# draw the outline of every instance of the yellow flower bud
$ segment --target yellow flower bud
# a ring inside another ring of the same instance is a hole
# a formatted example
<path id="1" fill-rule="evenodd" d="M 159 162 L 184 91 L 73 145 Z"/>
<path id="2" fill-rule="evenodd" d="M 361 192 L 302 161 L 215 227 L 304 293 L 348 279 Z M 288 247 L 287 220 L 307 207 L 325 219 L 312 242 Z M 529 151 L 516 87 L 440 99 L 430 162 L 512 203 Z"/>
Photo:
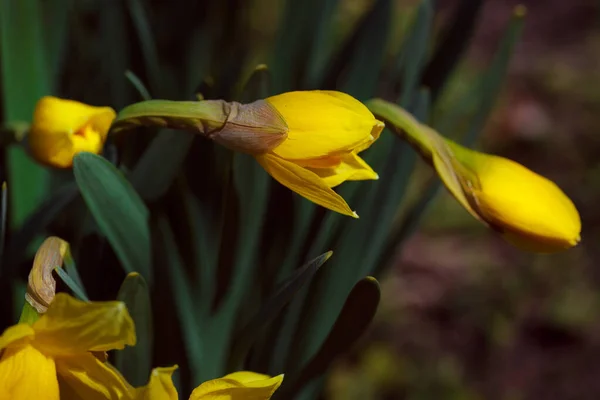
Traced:
<path id="1" fill-rule="evenodd" d="M 60 168 L 71 168 L 74 155 L 80 152 L 91 152 L 97 154 L 101 152 L 110 126 L 116 115 L 115 111 L 109 107 L 94 107 L 79 102 L 47 96 L 39 100 L 34 111 L 32 126 L 28 136 L 29 149 L 33 157 L 41 163 Z"/>
<path id="2" fill-rule="evenodd" d="M 474 212 L 492 227 L 502 233 L 505 238 L 517 246 L 526 250 L 545 253 L 557 251 L 575 246 L 580 240 L 581 223 L 579 214 L 573 203 L 556 184 L 509 159 L 477 152 L 467 149 L 452 142 L 447 142 L 455 158 L 469 171 L 465 183 L 470 186 L 464 191 Z"/>
<path id="3" fill-rule="evenodd" d="M 380 99 L 375 99 L 368 102 L 369 108 L 378 116 L 389 122 L 399 136 L 407 140 L 420 154 L 426 161 L 432 164 L 445 186 L 461 205 L 475 217 L 502 234 L 505 239 L 525 250 L 544 253 L 556 252 L 576 245 L 580 240 L 581 222 L 579 214 L 571 200 L 566 196 L 556 184 L 513 161 L 500 157 L 473 151 L 446 139 L 433 129 L 417 121 L 407 112 L 396 105 Z"/>

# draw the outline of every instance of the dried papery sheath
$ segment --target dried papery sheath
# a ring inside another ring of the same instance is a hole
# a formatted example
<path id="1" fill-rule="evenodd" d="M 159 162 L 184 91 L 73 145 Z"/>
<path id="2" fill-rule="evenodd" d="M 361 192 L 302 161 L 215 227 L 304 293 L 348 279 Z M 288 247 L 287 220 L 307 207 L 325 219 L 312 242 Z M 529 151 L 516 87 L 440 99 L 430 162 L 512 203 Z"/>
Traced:
<path id="1" fill-rule="evenodd" d="M 136 103 L 125 108 L 119 113 L 111 128 L 114 133 L 139 126 L 162 127 L 185 130 L 199 134 L 233 150 L 251 154 L 261 154 L 269 151 L 276 147 L 287 138 L 288 128 L 286 123 L 277 110 L 264 100 L 260 100 L 249 104 L 242 104 L 235 102 L 226 102 L 222 100 L 188 101 L 149 100 L 144 102 Z"/>
<path id="2" fill-rule="evenodd" d="M 42 243 L 35 256 L 33 266 L 29 274 L 27 290 L 25 297 L 26 301 L 40 313 L 44 313 L 55 296 L 56 288 L 56 282 L 52 274 L 53 270 L 57 267 L 61 267 L 66 253 L 68 249 L 68 243 L 57 237 L 49 237 Z"/>

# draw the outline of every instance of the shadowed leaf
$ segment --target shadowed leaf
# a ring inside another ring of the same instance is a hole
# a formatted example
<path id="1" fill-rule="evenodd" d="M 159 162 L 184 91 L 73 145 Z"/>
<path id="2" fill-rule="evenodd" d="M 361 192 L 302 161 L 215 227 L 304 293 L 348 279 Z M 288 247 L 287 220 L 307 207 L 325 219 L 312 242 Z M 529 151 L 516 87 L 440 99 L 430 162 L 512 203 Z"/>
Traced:
<path id="1" fill-rule="evenodd" d="M 138 195 L 119 170 L 102 157 L 89 153 L 79 153 L 74 158 L 74 173 L 77 184 L 88 208 L 102 232 L 108 240 L 122 264 L 125 271 L 129 273 L 138 271 L 149 280 L 151 276 L 151 267 L 150 238 L 148 222 L 148 210 Z"/>

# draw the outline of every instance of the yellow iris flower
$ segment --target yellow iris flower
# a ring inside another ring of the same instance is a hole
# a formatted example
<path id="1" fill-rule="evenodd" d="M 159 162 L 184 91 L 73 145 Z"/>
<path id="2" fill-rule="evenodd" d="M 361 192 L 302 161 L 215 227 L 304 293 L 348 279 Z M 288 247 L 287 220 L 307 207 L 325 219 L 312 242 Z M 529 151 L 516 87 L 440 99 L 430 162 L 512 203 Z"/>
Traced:
<path id="1" fill-rule="evenodd" d="M 188 400 L 223 400 L 227 399 L 236 400 L 268 400 L 279 387 L 283 379 L 283 375 L 272 377 L 248 371 L 241 371 L 227 375 L 222 378 L 211 380 L 203 383 L 194 390 Z M 177 392 L 172 382 L 171 376 L 177 367 L 171 367 L 169 368 L 155 368 L 152 372 L 148 385 L 142 388 L 136 389 L 134 396 L 135 400 L 178 400 Z"/>
<path id="2" fill-rule="evenodd" d="M 19 400 L 42 399 L 46 400 L 71 399 L 115 399 L 126 398 L 133 389 L 116 369 L 94 356 L 91 352 L 102 352 L 115 349 L 122 349 L 126 345 L 134 345 L 136 340 L 133 322 L 123 302 L 96 302 L 88 303 L 77 300 L 63 293 L 59 293 L 55 296 L 46 313 L 31 325 L 24 323 L 20 323 L 6 329 L 0 338 L 0 400 Z"/>
<path id="3" fill-rule="evenodd" d="M 71 168 L 74 155 L 80 152 L 88 152 L 99 154 L 102 150 L 110 125 L 117 115 L 111 107 L 95 107 L 75 101 L 48 96 L 39 100 L 34 111 L 33 119 L 28 138 L 28 145 L 31 154 L 38 162 L 55 167 L 64 168 Z"/>
<path id="4" fill-rule="evenodd" d="M 358 180 L 378 179 L 378 175 L 370 167 L 358 154 L 369 147 L 379 136 L 384 127 L 362 103 L 347 94 L 333 91 L 300 91 L 285 93 L 267 98 L 266 102 L 277 110 L 287 125 L 287 138 L 280 144 L 268 152 L 255 155 L 256 159 L 271 176 L 285 186 L 315 203 L 337 212 L 354 217 L 359 217 L 332 188 L 345 181 Z"/>

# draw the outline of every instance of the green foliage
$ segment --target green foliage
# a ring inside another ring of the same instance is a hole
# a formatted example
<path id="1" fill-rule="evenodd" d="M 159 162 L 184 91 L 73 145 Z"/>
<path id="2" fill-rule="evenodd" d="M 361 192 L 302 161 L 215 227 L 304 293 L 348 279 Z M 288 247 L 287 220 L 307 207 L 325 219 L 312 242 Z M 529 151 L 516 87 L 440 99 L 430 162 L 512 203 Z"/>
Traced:
<path id="1" fill-rule="evenodd" d="M 381 298 L 377 279 L 383 275 L 396 249 L 412 233 L 439 186 L 432 181 L 411 205 L 405 201 L 416 158 L 413 148 L 386 130 L 364 157 L 380 175 L 379 181 L 347 182 L 338 190 L 362 217 L 356 220 L 323 210 L 272 181 L 251 156 L 233 153 L 189 132 L 139 128 L 131 132 L 110 134 L 104 157 L 83 153 L 75 157 L 73 174 L 52 172 L 53 191 L 46 191 L 47 170 L 31 162 L 20 147 L 8 149 L 7 175 L 12 231 L 3 260 L 12 280 L 18 267 L 30 261 L 26 249 L 38 234 L 57 234 L 72 244 L 79 269 L 65 260 L 67 268 L 59 273 L 70 289 L 81 298 L 117 298 L 125 302 L 136 323 L 138 344 L 115 355 L 115 364 L 134 385 L 146 382 L 150 367 L 178 364 L 183 371 L 179 391 L 183 399 L 199 383 L 242 368 L 270 374 L 287 374 L 279 398 L 317 398 L 330 365 L 366 331 Z M 395 1 L 375 0 L 341 43 L 335 34 L 342 1 L 332 0 L 286 1 L 280 12 L 279 27 L 267 53 L 255 45 L 244 1 L 182 3 L 178 6 L 135 0 L 104 3 L 90 0 L 88 8 L 78 2 L 47 15 L 51 25 L 65 24 L 44 39 L 40 29 L 40 0 L 1 0 L 0 23 L 4 120 L 29 120 L 36 100 L 53 89 L 62 96 L 120 108 L 138 99 L 195 100 L 198 94 L 207 99 L 250 102 L 282 91 L 319 88 L 342 90 L 364 101 L 377 96 L 393 100 L 423 122 L 429 122 L 431 110 L 438 110 L 437 96 L 457 60 L 445 64 L 435 87 L 424 86 L 424 73 L 442 50 L 432 51 L 434 0 L 424 0 L 413 10 L 400 48 L 389 49 Z M 465 141 L 472 143 L 487 119 L 499 91 L 523 18 L 516 16 L 490 67 L 466 100 L 436 116 L 435 127 L 443 133 L 459 133 L 457 119 L 470 119 Z M 98 36 L 72 21 L 87 13 L 98 17 Z M 93 269 L 102 269 L 102 282 L 94 278 Z M 90 50 L 78 54 L 72 47 Z M 58 77 L 70 82 L 61 86 Z"/>

